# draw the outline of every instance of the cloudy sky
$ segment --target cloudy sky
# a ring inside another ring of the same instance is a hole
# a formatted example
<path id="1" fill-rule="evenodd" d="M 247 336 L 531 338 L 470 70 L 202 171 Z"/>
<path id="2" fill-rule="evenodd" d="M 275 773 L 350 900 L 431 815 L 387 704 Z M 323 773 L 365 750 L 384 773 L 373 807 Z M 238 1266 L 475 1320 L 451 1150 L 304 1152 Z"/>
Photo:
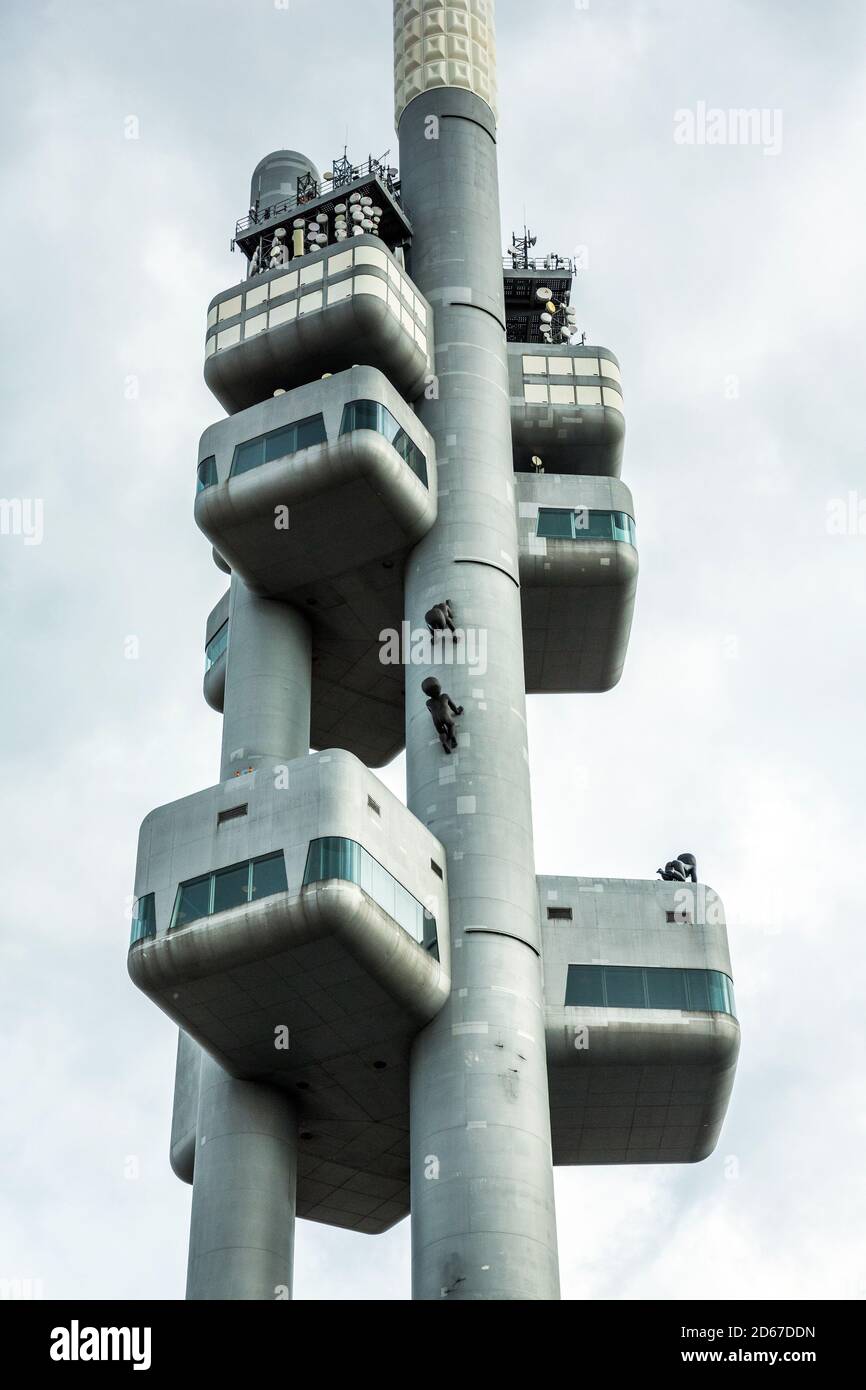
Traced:
<path id="1" fill-rule="evenodd" d="M 738 1083 L 717 1153 L 698 1167 L 557 1170 L 562 1285 L 566 1298 L 864 1297 L 864 1113 L 863 707 L 866 528 L 863 397 L 865 12 L 861 0 L 533 0 L 498 0 L 503 232 L 529 221 L 542 249 L 583 256 L 575 304 L 589 342 L 610 346 L 622 361 L 629 421 L 624 477 L 635 494 L 642 574 L 630 653 L 621 685 L 605 697 L 532 697 L 530 715 L 538 872 L 652 877 L 657 865 L 686 846 L 726 902 L 743 1041 Z M 191 518 L 198 434 L 221 415 L 201 377 L 206 301 L 241 275 L 228 247 L 236 218 L 246 212 L 251 168 L 271 148 L 298 147 L 323 168 L 346 142 L 355 161 L 393 146 L 390 0 L 71 0 L 10 0 L 1 65 L 5 258 L 2 498 L 26 504 L 0 533 L 2 888 L 0 921 L 0 1278 L 39 1279 L 46 1297 L 182 1298 L 190 1195 L 166 1161 L 176 1032 L 127 981 L 125 959 L 138 823 L 151 808 L 214 783 L 221 722 L 200 697 L 205 616 L 225 587 Z M 295 1292 L 300 1299 L 408 1297 L 408 1222 L 379 1239 L 299 1223 Z M 674 134 L 700 105 L 765 110 L 765 140 L 749 144 L 678 144 Z M 402 759 L 383 778 L 401 791 Z"/>

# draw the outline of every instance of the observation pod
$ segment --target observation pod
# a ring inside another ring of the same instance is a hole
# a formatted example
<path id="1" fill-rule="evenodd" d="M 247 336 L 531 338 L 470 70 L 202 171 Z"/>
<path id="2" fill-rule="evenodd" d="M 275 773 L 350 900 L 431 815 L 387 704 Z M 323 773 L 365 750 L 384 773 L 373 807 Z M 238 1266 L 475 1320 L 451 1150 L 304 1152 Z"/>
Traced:
<path id="1" fill-rule="evenodd" d="M 443 1005 L 449 990 L 448 900 L 444 849 L 434 836 L 355 758 L 340 749 L 289 762 L 282 788 L 261 771 L 231 780 L 151 812 L 142 825 L 136 873 L 136 913 L 127 967 L 134 983 L 232 1076 L 280 1088 L 290 1095 L 299 1118 L 298 1215 L 371 1233 L 386 1229 L 408 1212 L 408 1073 L 411 1041 Z"/>
<path id="2" fill-rule="evenodd" d="M 714 890 L 702 884 L 539 876 L 538 888 L 544 964 L 546 1035 L 554 1164 L 691 1163 L 707 1157 L 716 1146 L 733 1084 L 740 1042 L 723 905 Z"/>
<path id="3" fill-rule="evenodd" d="M 378 368 L 409 401 L 421 396 L 432 367 L 432 316 L 429 303 L 418 291 L 393 254 L 376 236 L 363 236 L 305 255 L 287 268 L 263 273 L 219 293 L 209 305 L 205 351 L 204 381 L 229 414 L 255 405 L 279 390 L 289 390 L 329 373 L 336 374 L 357 364 Z"/>
<path id="4" fill-rule="evenodd" d="M 387 378 L 373 368 L 357 368 L 264 401 L 208 428 L 200 442 L 199 485 L 195 507 L 195 521 L 234 572 L 257 594 L 305 603 L 311 597 L 323 603 L 326 587 L 348 576 L 356 592 L 369 565 L 400 561 L 431 528 L 437 514 L 435 449 L 430 435 Z M 398 597 L 394 626 L 399 627 L 403 601 Z"/>
<path id="5" fill-rule="evenodd" d="M 382 634 L 402 632 L 404 563 L 413 545 L 429 531 L 437 515 L 437 478 L 434 442 L 413 411 L 383 375 L 373 368 L 359 367 L 267 400 L 210 427 L 201 438 L 196 521 L 217 551 L 253 593 L 292 604 L 307 617 L 312 645 L 311 745 L 316 748 L 340 745 L 375 767 L 391 760 L 404 746 L 404 665 L 383 661 Z M 206 697 L 220 709 L 225 685 L 225 663 L 206 674 Z M 223 634 L 222 651 L 231 634 L 229 625 Z"/>
<path id="6" fill-rule="evenodd" d="M 515 472 L 531 472 L 533 456 L 540 457 L 546 473 L 621 476 L 625 432 L 625 417 L 620 366 L 610 351 L 603 347 L 509 343 L 508 360 L 514 463 Z"/>
<path id="7" fill-rule="evenodd" d="M 616 478 L 520 473 L 515 475 L 525 673 L 527 693 L 597 693 L 609 690 L 619 682 L 624 665 L 634 609 L 638 570 L 633 500 L 629 489 Z"/>

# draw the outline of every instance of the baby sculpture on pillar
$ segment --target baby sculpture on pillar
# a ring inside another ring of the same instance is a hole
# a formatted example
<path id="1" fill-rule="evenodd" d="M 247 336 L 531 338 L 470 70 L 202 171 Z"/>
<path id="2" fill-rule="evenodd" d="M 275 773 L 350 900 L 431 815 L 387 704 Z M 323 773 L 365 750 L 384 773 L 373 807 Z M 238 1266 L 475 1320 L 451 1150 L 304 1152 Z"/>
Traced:
<path id="1" fill-rule="evenodd" d="M 456 631 L 450 599 L 446 599 L 432 608 L 425 615 L 425 621 L 433 637 L 439 632 L 450 631 L 453 635 Z"/>
<path id="2" fill-rule="evenodd" d="M 421 689 L 428 697 L 426 703 L 444 751 L 448 755 L 458 746 L 454 720 L 454 716 L 460 717 L 464 711 L 462 706 L 457 706 L 448 694 L 442 691 L 440 683 L 434 677 L 428 677 L 422 682 Z"/>

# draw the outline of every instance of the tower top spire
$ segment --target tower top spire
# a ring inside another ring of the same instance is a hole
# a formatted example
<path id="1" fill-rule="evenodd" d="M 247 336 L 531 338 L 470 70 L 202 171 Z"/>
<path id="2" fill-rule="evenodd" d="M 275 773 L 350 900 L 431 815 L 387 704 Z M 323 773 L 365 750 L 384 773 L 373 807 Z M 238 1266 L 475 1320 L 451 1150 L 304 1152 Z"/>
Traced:
<path id="1" fill-rule="evenodd" d="M 454 87 L 473 92 L 487 103 L 497 115 L 495 25 L 494 0 L 394 0 L 395 123 L 398 127 L 404 110 L 415 97 L 434 88 Z"/>

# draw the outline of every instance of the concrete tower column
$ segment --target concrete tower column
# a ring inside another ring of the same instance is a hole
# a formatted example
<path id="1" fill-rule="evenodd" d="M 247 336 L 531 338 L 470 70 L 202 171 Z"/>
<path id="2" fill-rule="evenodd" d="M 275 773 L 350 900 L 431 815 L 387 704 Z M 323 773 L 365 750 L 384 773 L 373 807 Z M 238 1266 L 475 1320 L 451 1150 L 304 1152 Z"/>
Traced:
<path id="1" fill-rule="evenodd" d="M 231 586 L 222 747 L 221 778 L 225 780 L 236 772 L 307 756 L 310 744 L 311 670 L 311 640 L 309 626 L 304 616 L 288 604 L 254 595 L 235 574 Z"/>
<path id="2" fill-rule="evenodd" d="M 395 0 L 397 108 L 403 202 L 414 227 L 409 272 L 434 309 L 436 353 L 434 388 L 416 409 L 436 441 L 439 478 L 439 521 L 409 559 L 406 583 L 407 619 L 417 631 L 432 604 L 450 598 L 459 629 L 454 664 L 407 669 L 407 767 L 409 807 L 447 846 L 453 989 L 449 1003 L 416 1040 L 411 1066 L 411 1120 L 413 1295 L 416 1299 L 499 1300 L 557 1299 L 559 1292 L 538 915 L 534 864 L 501 253 L 495 116 L 487 99 L 464 87 L 442 86 L 444 63 L 419 64 L 427 19 L 416 0 Z M 458 722 L 460 746 L 450 757 L 442 752 L 419 683 L 431 673 L 466 712 Z M 464 5 L 445 5 L 447 27 L 472 22 Z M 472 12 L 488 15 L 488 55 L 493 79 L 492 6 L 473 3 Z M 474 648 L 475 668 L 459 659 Z M 476 85 L 490 95 L 483 73 Z"/>
<path id="3" fill-rule="evenodd" d="M 232 1078 L 208 1055 L 203 1053 L 197 1124 L 197 1136 L 186 1298 L 190 1300 L 272 1300 L 291 1297 L 297 1172 L 297 1121 L 288 1097 L 275 1089 Z"/>
<path id="4" fill-rule="evenodd" d="M 187 1300 L 271 1300 L 291 1297 L 297 1172 L 297 1120 L 286 1094 L 279 1089 L 234 1078 L 202 1051 L 197 1118 L 187 1288 Z M 254 595 L 236 575 L 231 585 L 221 767 L 223 781 L 248 768 L 268 770 L 310 752 L 311 636 L 305 617 L 289 605 Z"/>

